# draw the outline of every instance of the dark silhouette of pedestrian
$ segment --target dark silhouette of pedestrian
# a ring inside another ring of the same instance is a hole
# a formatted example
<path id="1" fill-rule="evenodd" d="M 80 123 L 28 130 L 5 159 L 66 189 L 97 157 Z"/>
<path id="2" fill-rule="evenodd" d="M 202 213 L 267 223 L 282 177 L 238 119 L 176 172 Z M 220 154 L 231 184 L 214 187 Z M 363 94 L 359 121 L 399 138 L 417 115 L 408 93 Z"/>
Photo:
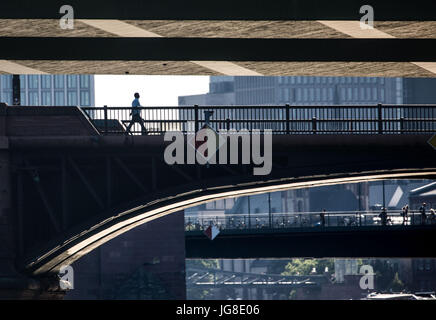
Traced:
<path id="1" fill-rule="evenodd" d="M 435 223 L 436 219 L 435 211 L 432 207 L 430 210 L 430 218 L 431 224 Z"/>
<path id="2" fill-rule="evenodd" d="M 144 121 L 141 116 L 141 112 L 140 108 L 141 106 L 139 100 L 140 96 L 139 93 L 135 93 L 134 96 L 135 98 L 132 102 L 132 110 L 130 114 L 132 117 L 132 119 L 126 130 L 129 133 L 131 128 L 135 123 L 139 123 L 141 127 L 141 131 L 142 135 L 148 134 L 144 124 Z"/>
<path id="3" fill-rule="evenodd" d="M 379 215 L 380 219 L 381 217 L 381 222 L 382 226 L 386 226 L 387 224 L 387 211 L 385 207 L 383 207 L 381 213 Z"/>
<path id="4" fill-rule="evenodd" d="M 403 223 L 402 223 L 403 225 L 407 224 L 408 220 L 408 212 L 409 208 L 407 204 L 404 206 L 403 206 L 401 214 L 403 218 Z"/>
<path id="5" fill-rule="evenodd" d="M 420 214 L 421 212 L 421 224 L 424 225 L 426 224 L 426 204 L 425 201 L 419 209 Z"/>
<path id="6" fill-rule="evenodd" d="M 320 214 L 320 222 L 322 227 L 326 226 L 325 225 L 325 217 L 326 209 L 325 210 L 324 208 Z"/>

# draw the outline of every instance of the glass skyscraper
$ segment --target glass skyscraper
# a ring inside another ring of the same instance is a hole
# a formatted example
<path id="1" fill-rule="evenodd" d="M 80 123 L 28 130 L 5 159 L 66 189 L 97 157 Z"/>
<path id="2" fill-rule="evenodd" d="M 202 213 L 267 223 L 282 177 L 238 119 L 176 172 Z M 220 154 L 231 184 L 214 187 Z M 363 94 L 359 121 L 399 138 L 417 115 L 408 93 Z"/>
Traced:
<path id="1" fill-rule="evenodd" d="M 21 97 L 21 106 L 95 106 L 94 75 L 20 75 Z M 0 102 L 4 102 L 9 105 L 13 105 L 12 96 L 12 75 L 0 75 Z"/>
<path id="2" fill-rule="evenodd" d="M 326 77 L 304 76 L 281 76 L 277 77 L 263 76 L 231 77 L 227 76 L 212 76 L 210 80 L 210 88 L 209 93 L 179 97 L 179 106 L 195 105 L 281 105 L 288 104 L 296 106 L 335 105 L 374 105 L 379 103 L 386 104 L 436 104 L 436 78 L 398 78 L 376 77 Z"/>

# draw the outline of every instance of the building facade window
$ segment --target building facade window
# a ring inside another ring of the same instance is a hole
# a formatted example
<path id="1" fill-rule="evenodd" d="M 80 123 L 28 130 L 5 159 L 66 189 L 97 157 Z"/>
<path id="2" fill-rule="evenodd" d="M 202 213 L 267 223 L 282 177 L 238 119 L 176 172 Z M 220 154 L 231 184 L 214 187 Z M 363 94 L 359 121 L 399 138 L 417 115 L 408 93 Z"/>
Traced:
<path id="1" fill-rule="evenodd" d="M 54 97 L 55 95 L 55 104 L 59 106 L 65 105 L 64 94 L 64 92 L 60 91 L 56 91 Z"/>
<path id="2" fill-rule="evenodd" d="M 26 95 L 25 91 L 22 91 L 20 94 L 20 99 L 21 101 L 20 100 L 21 105 L 26 105 Z"/>
<path id="3" fill-rule="evenodd" d="M 328 99 L 329 101 L 333 101 L 333 89 L 331 86 L 329 89 L 328 87 L 328 92 L 329 96 Z"/>
<path id="4" fill-rule="evenodd" d="M 368 87 L 366 89 L 366 100 L 370 101 L 371 99 L 371 89 L 372 88 Z"/>
<path id="5" fill-rule="evenodd" d="M 289 100 L 289 88 L 285 88 L 284 91 L 284 98 L 285 102 L 288 102 Z"/>
<path id="6" fill-rule="evenodd" d="M 1 102 L 3 102 L 9 105 L 12 105 L 12 92 L 10 91 L 4 91 L 1 97 Z"/>
<path id="7" fill-rule="evenodd" d="M 89 106 L 90 104 L 90 96 L 88 91 L 81 91 L 81 99 L 80 97 L 81 103 L 79 103 L 83 106 Z"/>
<path id="8" fill-rule="evenodd" d="M 63 89 L 64 87 L 64 76 L 62 75 L 55 75 L 54 78 L 54 85 L 55 89 Z"/>
<path id="9" fill-rule="evenodd" d="M 30 75 L 28 78 L 28 85 L 29 89 L 38 89 L 39 85 L 39 81 L 38 81 L 39 76 L 37 75 Z"/>
<path id="10" fill-rule="evenodd" d="M 42 105 L 48 106 L 52 104 L 51 97 L 51 93 L 50 91 L 46 92 L 48 91 L 44 91 L 40 94 L 42 95 L 42 100 L 41 98 Z"/>
<path id="11" fill-rule="evenodd" d="M 352 101 L 353 100 L 352 93 L 352 89 L 353 88 L 349 87 L 347 89 L 347 97 L 348 101 Z"/>
<path id="12" fill-rule="evenodd" d="M 77 88 L 77 76 L 73 75 L 68 75 L 67 78 L 67 86 L 70 90 L 71 89 Z"/>
<path id="13" fill-rule="evenodd" d="M 27 76 L 23 75 L 18 76 L 20 77 L 20 88 L 23 90 L 25 90 L 26 86 L 26 77 Z"/>
<path id="14" fill-rule="evenodd" d="M 320 88 L 316 88 L 315 93 L 316 91 L 316 101 L 320 101 L 321 99 L 321 90 Z"/>
<path id="15" fill-rule="evenodd" d="M 68 105 L 72 106 L 76 106 L 78 104 L 77 101 L 77 92 L 73 91 L 69 91 L 71 92 L 68 92 Z"/>
<path id="16" fill-rule="evenodd" d="M 360 100 L 364 101 L 365 99 L 365 91 L 364 87 L 360 87 Z"/>
<path id="17" fill-rule="evenodd" d="M 51 76 L 47 75 L 42 75 L 41 78 L 41 88 L 44 89 L 51 89 Z"/>
<path id="18" fill-rule="evenodd" d="M 314 101 L 315 99 L 314 88 L 310 88 L 309 91 L 309 97 L 310 101 Z"/>
<path id="19" fill-rule="evenodd" d="M 31 106 L 38 106 L 39 104 L 39 97 L 38 92 L 34 91 L 30 91 L 28 95 L 28 100 L 29 100 L 28 104 Z"/>
<path id="20" fill-rule="evenodd" d="M 343 101 L 345 101 L 346 97 L 345 88 L 341 87 L 343 88 L 340 88 L 340 99 Z"/>
<path id="21" fill-rule="evenodd" d="M 12 76 L 10 75 L 2 75 L 1 78 L 1 85 L 2 89 L 12 89 Z"/>

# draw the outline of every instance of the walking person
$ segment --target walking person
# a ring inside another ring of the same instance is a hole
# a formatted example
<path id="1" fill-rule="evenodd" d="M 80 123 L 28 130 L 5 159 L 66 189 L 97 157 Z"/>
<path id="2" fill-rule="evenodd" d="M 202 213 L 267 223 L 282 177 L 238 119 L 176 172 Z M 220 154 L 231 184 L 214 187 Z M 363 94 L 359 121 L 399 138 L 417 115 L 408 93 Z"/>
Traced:
<path id="1" fill-rule="evenodd" d="M 421 212 L 421 224 L 424 225 L 426 224 L 426 204 L 425 201 L 419 209 L 420 214 Z"/>
<path id="2" fill-rule="evenodd" d="M 139 93 L 135 93 L 134 95 L 135 99 L 132 102 L 132 110 L 130 114 L 132 117 L 132 119 L 126 130 L 128 134 L 130 132 L 131 128 L 135 123 L 139 123 L 141 127 L 141 131 L 142 135 L 146 135 L 147 131 L 144 124 L 144 121 L 141 116 L 141 112 L 140 108 L 141 106 L 139 100 L 140 96 Z"/>
<path id="3" fill-rule="evenodd" d="M 324 208 L 320 214 L 320 222 L 322 227 L 326 226 L 325 225 L 325 217 L 326 209 L 325 210 Z"/>
<path id="4" fill-rule="evenodd" d="M 431 221 L 430 223 L 432 224 L 436 222 L 435 209 L 431 208 L 430 211 L 430 221 Z"/>
<path id="5" fill-rule="evenodd" d="M 382 226 L 386 226 L 387 224 L 387 211 L 385 207 L 383 207 L 381 213 L 379 215 L 380 219 L 381 217 L 381 222 Z"/>
<path id="6" fill-rule="evenodd" d="M 401 224 L 406 225 L 408 221 L 408 212 L 409 208 L 407 204 L 404 206 L 403 206 L 401 214 L 403 218 L 403 223 Z"/>

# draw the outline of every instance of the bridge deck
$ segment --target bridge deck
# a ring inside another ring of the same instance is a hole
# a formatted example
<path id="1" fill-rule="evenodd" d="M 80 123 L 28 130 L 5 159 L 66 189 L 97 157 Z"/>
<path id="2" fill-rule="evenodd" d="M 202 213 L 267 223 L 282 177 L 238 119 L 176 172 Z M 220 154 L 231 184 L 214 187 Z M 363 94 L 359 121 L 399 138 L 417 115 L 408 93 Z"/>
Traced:
<path id="1" fill-rule="evenodd" d="M 306 228 L 274 230 L 244 231 L 223 231 L 212 241 L 200 232 L 191 232 L 186 234 L 186 258 L 248 258 L 278 258 L 311 257 L 319 258 L 334 257 L 353 257 L 357 258 L 368 257 L 436 257 L 433 241 L 436 230 L 436 224 L 423 226 L 389 226 L 383 227 L 379 226 L 353 227 Z"/>

